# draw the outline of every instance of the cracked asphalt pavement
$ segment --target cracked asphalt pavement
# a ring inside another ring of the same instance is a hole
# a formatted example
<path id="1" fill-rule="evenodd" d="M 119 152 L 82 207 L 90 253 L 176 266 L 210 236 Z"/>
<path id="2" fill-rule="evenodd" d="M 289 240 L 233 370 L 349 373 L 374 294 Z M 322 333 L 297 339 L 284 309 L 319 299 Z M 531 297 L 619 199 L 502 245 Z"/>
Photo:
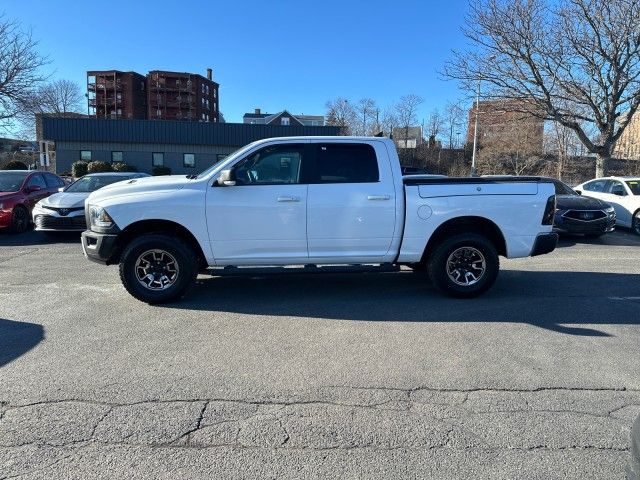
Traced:
<path id="1" fill-rule="evenodd" d="M 50 239 L 33 232 L 20 236 L 0 235 L 0 479 L 350 478 L 623 479 L 629 459 L 629 428 L 640 411 L 640 238 L 622 230 L 599 240 L 565 239 L 553 254 L 529 259 L 505 260 L 495 289 L 475 300 L 453 300 L 437 295 L 422 275 L 405 270 L 393 273 L 267 273 L 257 270 L 245 275 L 202 276 L 188 298 L 177 304 L 155 308 L 135 301 L 121 287 L 116 267 L 104 267 L 84 261 L 76 235 Z"/>

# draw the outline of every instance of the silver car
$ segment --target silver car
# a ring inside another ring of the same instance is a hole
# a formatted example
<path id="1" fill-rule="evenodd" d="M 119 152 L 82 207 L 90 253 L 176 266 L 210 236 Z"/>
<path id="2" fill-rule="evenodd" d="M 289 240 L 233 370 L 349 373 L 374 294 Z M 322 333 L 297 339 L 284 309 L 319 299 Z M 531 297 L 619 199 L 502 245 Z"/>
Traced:
<path id="1" fill-rule="evenodd" d="M 107 173 L 97 173 L 85 175 L 66 187 L 60 192 L 52 195 L 38 202 L 33 209 L 32 216 L 36 231 L 54 232 L 61 231 L 86 231 L 86 225 L 84 205 L 86 199 L 92 192 L 110 184 L 150 176 L 146 173 L 128 172 L 109 172 Z"/>

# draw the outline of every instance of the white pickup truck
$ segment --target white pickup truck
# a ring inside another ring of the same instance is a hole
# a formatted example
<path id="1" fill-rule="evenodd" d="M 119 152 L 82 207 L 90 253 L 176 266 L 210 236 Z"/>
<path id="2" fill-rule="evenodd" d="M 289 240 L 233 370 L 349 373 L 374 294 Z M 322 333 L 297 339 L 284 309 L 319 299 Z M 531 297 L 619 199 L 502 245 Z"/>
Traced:
<path id="1" fill-rule="evenodd" d="M 249 144 L 199 175 L 143 178 L 116 183 L 92 193 L 85 203 L 88 229 L 81 235 L 85 257 L 102 264 L 119 264 L 121 281 L 132 296 L 148 303 L 168 302 L 183 297 L 199 273 L 218 267 L 360 264 L 365 265 L 403 265 L 426 270 L 435 288 L 455 297 L 474 297 L 489 289 L 498 275 L 500 255 L 510 258 L 546 254 L 556 247 L 557 235 L 551 232 L 555 208 L 554 184 L 536 177 L 488 178 L 441 178 L 425 176 L 402 176 L 399 159 L 392 140 L 382 138 L 332 137 L 295 137 L 267 139 Z"/>

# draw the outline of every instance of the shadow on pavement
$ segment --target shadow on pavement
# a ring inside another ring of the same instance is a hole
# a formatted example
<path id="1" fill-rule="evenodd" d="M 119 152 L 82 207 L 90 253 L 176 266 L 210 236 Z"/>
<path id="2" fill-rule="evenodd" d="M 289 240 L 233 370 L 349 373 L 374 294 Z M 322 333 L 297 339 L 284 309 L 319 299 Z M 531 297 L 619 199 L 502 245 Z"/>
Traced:
<path id="1" fill-rule="evenodd" d="M 4 231 L 0 231 L 0 246 L 31 246 L 55 244 L 65 244 L 80 243 L 80 232 L 59 232 L 47 233 L 30 230 L 21 234 L 15 234 Z"/>
<path id="2" fill-rule="evenodd" d="M 557 247 L 560 248 L 570 247 L 577 244 L 586 245 L 611 246 L 640 246 L 640 236 L 628 230 L 618 226 L 614 232 L 609 233 L 597 238 L 590 238 L 579 235 L 561 235 Z"/>
<path id="3" fill-rule="evenodd" d="M 451 299 L 436 292 L 423 274 L 404 271 L 395 273 L 321 274 L 278 274 L 212 277 L 200 280 L 184 300 L 163 308 L 228 312 L 255 315 L 287 316 L 359 321 L 404 322 L 501 322 L 524 323 L 565 334 L 588 336 L 610 336 L 609 334 L 586 326 L 596 324 L 640 324 L 640 317 L 637 313 L 640 306 L 640 275 L 584 272 L 539 272 L 506 270 L 501 272 L 496 285 L 484 296 L 468 300 Z"/>
<path id="4" fill-rule="evenodd" d="M 0 367 L 16 359 L 33 348 L 44 339 L 44 329 L 41 325 L 32 323 L 12 321 L 0 318 Z"/>

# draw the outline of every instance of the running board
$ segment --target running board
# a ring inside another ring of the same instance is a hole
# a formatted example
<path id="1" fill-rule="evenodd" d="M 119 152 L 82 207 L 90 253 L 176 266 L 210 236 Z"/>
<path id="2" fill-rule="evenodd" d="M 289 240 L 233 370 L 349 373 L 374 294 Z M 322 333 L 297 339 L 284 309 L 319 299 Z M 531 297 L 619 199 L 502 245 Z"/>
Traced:
<path id="1" fill-rule="evenodd" d="M 272 274 L 276 275 L 314 274 L 335 274 L 358 273 L 388 273 L 400 271 L 400 266 L 388 263 L 386 264 L 364 265 L 354 265 L 299 265 L 283 267 L 281 266 L 267 266 L 255 267 L 257 266 L 237 267 L 233 266 L 208 268 L 206 274 L 213 276 L 235 276 L 258 275 L 265 275 Z"/>

